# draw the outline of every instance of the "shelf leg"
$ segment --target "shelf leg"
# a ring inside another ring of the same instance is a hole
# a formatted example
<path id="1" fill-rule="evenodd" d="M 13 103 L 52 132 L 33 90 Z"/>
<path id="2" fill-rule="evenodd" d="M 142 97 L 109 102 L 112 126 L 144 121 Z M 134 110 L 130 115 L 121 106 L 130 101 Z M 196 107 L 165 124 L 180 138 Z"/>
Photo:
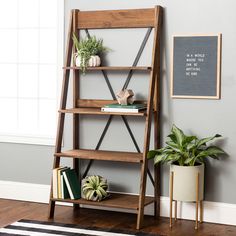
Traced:
<path id="1" fill-rule="evenodd" d="M 169 225 L 171 229 L 172 227 L 172 209 L 173 195 L 173 177 L 174 175 L 173 170 L 170 175 L 170 224 Z"/>
<path id="2" fill-rule="evenodd" d="M 49 206 L 48 219 L 52 219 L 54 217 L 55 205 L 55 201 L 50 200 L 49 202 Z"/>
<path id="3" fill-rule="evenodd" d="M 201 200 L 200 203 L 200 223 L 204 222 L 203 221 L 203 200 Z"/>
<path id="4" fill-rule="evenodd" d="M 198 210 L 199 196 L 199 173 L 197 173 L 196 178 L 196 217 L 195 228 L 197 231 L 198 227 Z"/>
<path id="5" fill-rule="evenodd" d="M 78 178 L 81 184 L 80 171 L 80 167 L 79 163 L 80 163 L 79 159 L 75 158 L 73 160 L 73 167 L 76 171 Z M 75 204 L 74 202 L 73 206 L 73 210 L 76 211 L 78 211 L 80 208 L 80 204 Z"/>
<path id="6" fill-rule="evenodd" d="M 53 195 L 53 182 L 51 177 L 51 185 L 50 194 L 49 205 L 48 218 L 50 219 L 54 217 L 55 205 L 55 201 L 52 201 Z M 56 168 L 58 168 L 60 164 L 60 157 L 56 157 L 56 155 L 54 158 L 53 169 Z"/>
<path id="7" fill-rule="evenodd" d="M 154 195 L 155 199 L 154 206 L 154 216 L 157 220 L 159 218 L 160 214 L 160 166 L 159 164 L 154 166 Z"/>
<path id="8" fill-rule="evenodd" d="M 176 222 L 177 220 L 177 200 L 174 200 L 175 211 L 174 215 L 175 213 L 175 218 L 174 218 Z"/>
<path id="9" fill-rule="evenodd" d="M 138 211 L 137 224 L 136 228 L 139 230 L 142 226 L 143 225 L 144 209 L 145 194 L 146 190 L 147 171 L 147 164 L 145 161 L 141 166 L 141 175 L 140 188 L 139 205 Z"/>

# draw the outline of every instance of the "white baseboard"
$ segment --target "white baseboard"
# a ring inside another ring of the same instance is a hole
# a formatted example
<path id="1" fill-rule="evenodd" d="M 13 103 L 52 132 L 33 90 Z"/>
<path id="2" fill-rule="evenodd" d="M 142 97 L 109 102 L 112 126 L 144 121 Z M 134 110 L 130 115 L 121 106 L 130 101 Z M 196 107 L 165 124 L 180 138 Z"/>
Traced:
<path id="1" fill-rule="evenodd" d="M 42 203 L 48 203 L 49 201 L 50 186 L 48 185 L 35 184 L 7 181 L 0 181 L 0 198 L 15 200 L 19 200 L 26 201 Z"/>
<path id="2" fill-rule="evenodd" d="M 0 198 L 26 201 L 42 203 L 48 203 L 49 199 L 50 186 L 48 185 L 33 184 L 7 181 L 0 181 Z M 215 223 L 232 225 L 236 225 L 236 204 L 232 204 L 216 202 L 212 202 L 204 201 L 204 211 L 203 218 L 204 222 L 210 222 Z M 178 218 L 194 220 L 195 214 L 195 203 L 184 203 L 178 203 Z M 160 215 L 165 217 L 169 217 L 169 197 L 161 197 L 160 206 L 161 204 L 161 210 Z M 152 205 L 145 207 L 145 214 L 149 215 L 153 215 L 153 209 Z M 116 209 L 106 208 L 110 210 L 121 211 Z M 132 211 L 128 211 L 124 210 L 124 212 L 134 212 Z M 95 208 L 91 207 L 85 206 L 88 208 Z M 64 205 L 71 205 L 69 204 L 61 204 Z M 95 209 L 101 209 L 100 207 Z"/>

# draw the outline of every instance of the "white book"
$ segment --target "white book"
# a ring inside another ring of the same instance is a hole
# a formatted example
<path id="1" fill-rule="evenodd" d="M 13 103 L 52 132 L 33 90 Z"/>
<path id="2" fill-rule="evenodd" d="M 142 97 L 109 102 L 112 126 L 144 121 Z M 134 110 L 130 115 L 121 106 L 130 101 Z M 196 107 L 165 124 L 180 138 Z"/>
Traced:
<path id="1" fill-rule="evenodd" d="M 135 109 L 131 108 L 133 109 L 127 108 L 114 108 L 106 107 L 102 107 L 101 110 L 103 112 L 117 112 L 132 113 L 137 113 L 142 110 L 144 110 L 147 108 L 137 108 Z"/>
<path id="2" fill-rule="evenodd" d="M 65 199 L 64 194 L 64 182 L 62 181 L 64 181 L 63 177 L 64 179 L 63 174 L 61 174 L 61 198 L 64 199 Z"/>

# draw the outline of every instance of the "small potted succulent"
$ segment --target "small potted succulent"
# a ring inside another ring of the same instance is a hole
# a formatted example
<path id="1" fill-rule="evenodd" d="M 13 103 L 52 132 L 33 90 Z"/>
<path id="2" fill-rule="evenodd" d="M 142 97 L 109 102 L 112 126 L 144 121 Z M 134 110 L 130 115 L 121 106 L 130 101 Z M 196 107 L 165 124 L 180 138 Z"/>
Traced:
<path id="1" fill-rule="evenodd" d="M 154 158 L 154 164 L 163 163 L 170 163 L 170 171 L 174 173 L 173 196 L 173 200 L 186 201 L 196 201 L 196 188 L 195 184 L 196 180 L 196 174 L 199 173 L 199 200 L 202 200 L 204 196 L 204 162 L 206 158 L 218 159 L 219 155 L 226 154 L 221 148 L 213 145 L 207 145 L 208 142 L 220 137 L 222 136 L 218 134 L 214 136 L 201 139 L 195 136 L 188 136 L 184 134 L 182 130 L 173 125 L 170 136 L 168 135 L 169 140 L 165 143 L 168 144 L 164 147 L 156 150 L 149 151 L 148 156 L 149 159 Z"/>
<path id="2" fill-rule="evenodd" d="M 93 67 L 100 66 L 101 64 L 101 59 L 100 57 L 101 53 L 105 52 L 109 50 L 108 48 L 103 46 L 103 39 L 98 39 L 94 36 L 90 37 L 88 37 L 79 41 L 75 34 L 74 33 L 72 38 L 74 45 L 76 49 L 75 58 L 75 62 L 76 66 L 81 67 L 82 72 L 85 73 L 87 67 Z"/>
<path id="3" fill-rule="evenodd" d="M 82 182 L 82 198 L 92 201 L 101 201 L 108 197 L 108 191 L 107 193 L 108 187 L 107 180 L 104 178 L 98 175 L 91 175 L 93 176 L 88 176 L 83 179 Z"/>

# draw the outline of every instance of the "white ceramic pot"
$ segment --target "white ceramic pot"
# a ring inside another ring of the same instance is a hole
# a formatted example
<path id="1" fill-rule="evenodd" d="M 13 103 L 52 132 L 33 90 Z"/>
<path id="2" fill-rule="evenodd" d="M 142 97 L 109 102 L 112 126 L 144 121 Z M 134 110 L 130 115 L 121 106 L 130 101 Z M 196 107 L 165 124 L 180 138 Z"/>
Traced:
<path id="1" fill-rule="evenodd" d="M 97 55 L 93 56 L 91 56 L 88 62 L 88 66 L 91 67 L 97 67 L 101 65 L 101 60 L 99 56 Z"/>
<path id="2" fill-rule="evenodd" d="M 170 173 L 173 172 L 173 200 L 192 202 L 192 201 L 196 201 L 196 183 L 197 173 L 199 173 L 199 197 L 198 201 L 203 200 L 204 196 L 204 164 L 202 164 L 195 166 L 181 166 L 172 164 L 170 167 Z"/>
<path id="3" fill-rule="evenodd" d="M 97 67 L 101 65 L 101 60 L 99 56 L 97 55 L 93 55 L 95 56 L 91 56 L 88 62 L 88 65 L 86 66 L 91 67 Z M 76 55 L 75 59 L 75 63 L 77 67 L 80 67 L 81 63 L 81 57 Z M 84 62 L 83 63 L 84 65 Z"/>

